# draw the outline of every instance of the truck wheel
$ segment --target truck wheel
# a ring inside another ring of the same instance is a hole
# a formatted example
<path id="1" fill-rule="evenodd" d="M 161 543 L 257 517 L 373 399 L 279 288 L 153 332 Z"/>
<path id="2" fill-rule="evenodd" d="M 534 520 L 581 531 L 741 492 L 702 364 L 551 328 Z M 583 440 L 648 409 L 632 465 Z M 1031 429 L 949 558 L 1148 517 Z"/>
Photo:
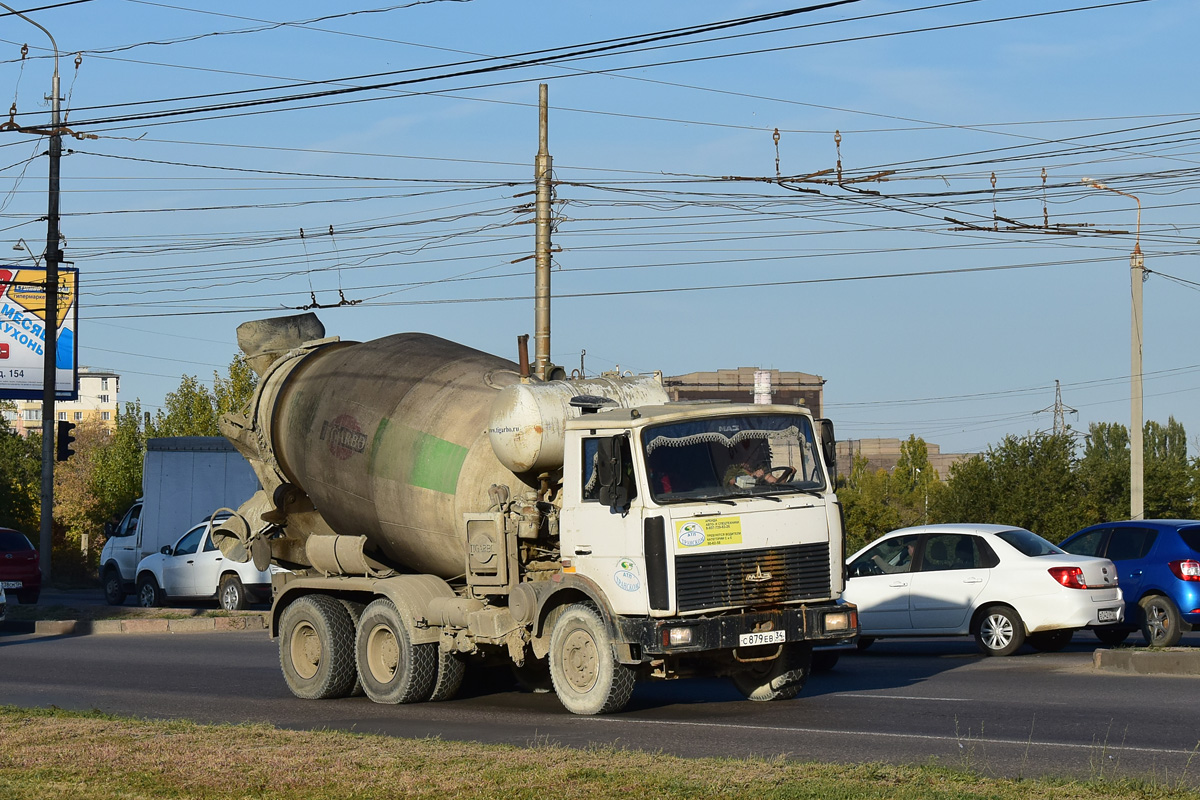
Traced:
<path id="1" fill-rule="evenodd" d="M 218 596 L 221 608 L 226 611 L 244 610 L 247 605 L 247 593 L 239 577 L 235 574 L 226 574 L 219 579 Z"/>
<path id="2" fill-rule="evenodd" d="M 104 576 L 104 593 L 107 604 L 116 606 L 124 604 L 126 597 L 126 593 L 123 586 L 119 572 L 115 569 L 110 568 L 105 571 Z"/>
<path id="3" fill-rule="evenodd" d="M 285 608 L 280 618 L 280 661 L 285 680 L 293 694 L 304 699 L 325 699 L 343 697 L 349 693 L 355 681 L 354 646 L 354 628 L 349 614 L 339 601 L 324 595 L 314 594 L 301 597 Z"/>
<path id="4" fill-rule="evenodd" d="M 137 594 L 138 604 L 144 608 L 151 608 L 163 605 L 164 601 L 164 595 L 156 580 L 152 574 L 147 573 L 139 577 L 137 581 Z"/>
<path id="5" fill-rule="evenodd" d="M 778 657 L 770 661 L 752 663 L 731 678 L 739 691 L 749 700 L 760 702 L 792 699 L 801 691 L 810 673 L 813 655 L 811 645 L 784 644 Z"/>
<path id="6" fill-rule="evenodd" d="M 555 622 L 551 635 L 549 658 L 550 673 L 555 692 L 565 708 L 574 714 L 591 715 L 616 712 L 625 707 L 633 691 L 635 676 L 632 670 L 617 660 L 606 627 L 598 612 L 591 605 L 577 604 L 566 607 Z"/>
<path id="7" fill-rule="evenodd" d="M 436 643 L 413 645 L 405 622 L 391 600 L 381 598 L 370 603 L 365 609 L 359 621 L 355 651 L 359 676 L 366 695 L 376 703 L 391 704 L 419 702 L 430 697 L 437 677 L 438 647 Z"/>
<path id="8" fill-rule="evenodd" d="M 454 699 L 462 685 L 467 667 L 465 661 L 458 653 L 439 651 L 437 665 L 437 675 L 429 698 L 430 702 L 438 702 Z"/>
<path id="9" fill-rule="evenodd" d="M 362 603 L 342 598 L 339 598 L 339 601 L 350 615 L 354 631 L 357 631 L 358 622 L 366 605 Z M 361 680 L 358 675 L 356 666 L 354 684 L 348 696 L 352 696 L 356 697 L 364 695 Z"/>

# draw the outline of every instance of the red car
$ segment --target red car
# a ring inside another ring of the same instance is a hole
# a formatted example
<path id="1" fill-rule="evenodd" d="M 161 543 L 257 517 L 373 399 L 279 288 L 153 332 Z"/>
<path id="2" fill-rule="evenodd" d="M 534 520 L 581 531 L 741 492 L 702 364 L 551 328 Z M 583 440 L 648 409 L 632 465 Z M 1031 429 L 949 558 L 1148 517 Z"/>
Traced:
<path id="1" fill-rule="evenodd" d="M 21 604 L 30 604 L 38 602 L 42 580 L 38 552 L 25 535 L 15 530 L 0 528 L 0 585 L 10 597 L 15 596 Z"/>

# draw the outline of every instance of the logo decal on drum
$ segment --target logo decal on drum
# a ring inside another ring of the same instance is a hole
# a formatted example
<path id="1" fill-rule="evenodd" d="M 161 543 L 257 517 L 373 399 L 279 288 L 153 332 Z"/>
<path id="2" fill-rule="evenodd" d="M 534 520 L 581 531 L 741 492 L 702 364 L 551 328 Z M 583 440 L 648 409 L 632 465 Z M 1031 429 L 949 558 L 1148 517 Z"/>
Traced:
<path id="1" fill-rule="evenodd" d="M 331 421 L 327 420 L 323 422 L 319 440 L 327 441 L 331 455 L 340 460 L 348 459 L 353 453 L 361 453 L 366 449 L 367 441 L 367 436 L 362 432 L 356 419 L 350 415 L 342 414 Z"/>

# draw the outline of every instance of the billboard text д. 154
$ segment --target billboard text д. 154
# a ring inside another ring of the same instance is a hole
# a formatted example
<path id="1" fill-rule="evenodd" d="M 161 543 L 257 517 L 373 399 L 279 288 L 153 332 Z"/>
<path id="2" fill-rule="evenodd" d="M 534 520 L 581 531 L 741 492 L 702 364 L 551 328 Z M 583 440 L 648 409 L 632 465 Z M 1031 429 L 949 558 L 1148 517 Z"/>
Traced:
<path id="1" fill-rule="evenodd" d="M 0 399 L 43 399 L 45 344 L 45 291 L 46 269 L 0 265 Z M 56 368 L 55 373 L 56 398 L 62 400 L 77 400 L 77 331 L 78 325 L 77 270 L 59 267 Z"/>

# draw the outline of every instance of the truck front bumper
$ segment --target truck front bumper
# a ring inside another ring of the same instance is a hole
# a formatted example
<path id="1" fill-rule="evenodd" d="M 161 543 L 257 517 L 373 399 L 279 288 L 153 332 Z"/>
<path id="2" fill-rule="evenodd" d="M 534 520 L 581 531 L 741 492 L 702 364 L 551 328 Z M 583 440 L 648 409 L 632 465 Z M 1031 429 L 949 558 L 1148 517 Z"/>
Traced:
<path id="1" fill-rule="evenodd" d="M 854 605 L 829 603 L 828 605 L 792 607 L 772 610 L 709 616 L 657 619 L 642 617 L 617 617 L 616 622 L 621 640 L 638 645 L 644 655 L 682 654 L 749 647 L 764 644 L 776 645 L 785 642 L 831 643 L 858 635 L 857 609 Z"/>

